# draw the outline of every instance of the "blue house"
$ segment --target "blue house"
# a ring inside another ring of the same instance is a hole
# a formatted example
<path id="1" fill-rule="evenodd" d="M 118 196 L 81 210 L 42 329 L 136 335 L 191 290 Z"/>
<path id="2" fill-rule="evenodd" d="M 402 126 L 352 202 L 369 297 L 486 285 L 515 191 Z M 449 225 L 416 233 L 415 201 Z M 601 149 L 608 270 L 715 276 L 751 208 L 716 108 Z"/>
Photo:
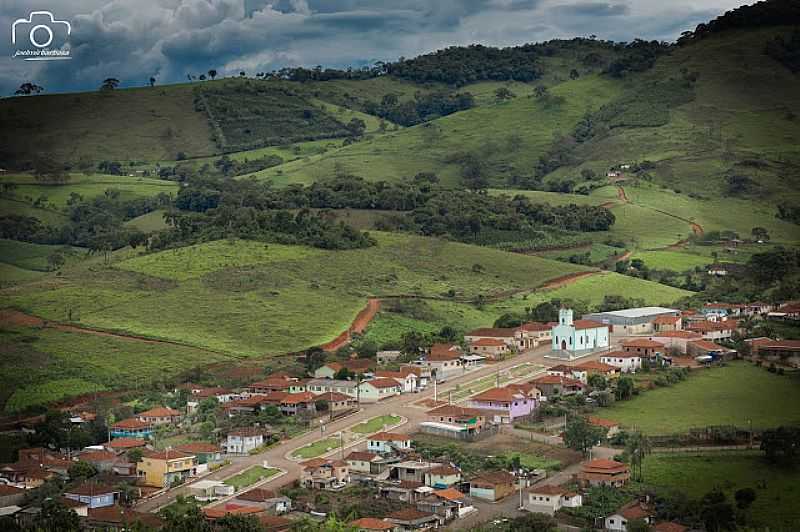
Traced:
<path id="1" fill-rule="evenodd" d="M 127 418 L 129 419 L 122 420 L 112 425 L 110 433 L 112 437 L 143 438 L 149 438 L 153 432 L 152 424 L 135 418 Z"/>
<path id="2" fill-rule="evenodd" d="M 86 504 L 91 508 L 97 508 L 113 506 L 119 497 L 120 493 L 116 488 L 101 484 L 92 482 L 86 482 L 74 488 L 65 491 L 64 496 L 69 499 Z"/>
<path id="3" fill-rule="evenodd" d="M 573 310 L 561 308 L 559 312 L 559 322 L 552 330 L 552 351 L 561 353 L 570 358 L 578 354 L 600 348 L 605 348 L 609 346 L 609 330 L 607 325 L 591 320 L 573 320 Z"/>

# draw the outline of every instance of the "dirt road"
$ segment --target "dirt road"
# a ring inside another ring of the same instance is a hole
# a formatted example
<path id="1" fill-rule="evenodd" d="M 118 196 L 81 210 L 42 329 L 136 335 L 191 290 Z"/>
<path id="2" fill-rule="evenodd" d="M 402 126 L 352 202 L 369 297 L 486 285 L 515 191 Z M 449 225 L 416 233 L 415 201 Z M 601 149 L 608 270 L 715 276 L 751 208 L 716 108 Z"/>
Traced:
<path id="1" fill-rule="evenodd" d="M 333 352 L 348 344 L 353 334 L 359 334 L 364 332 L 364 331 L 380 309 L 381 305 L 380 299 L 374 298 L 369 299 L 366 307 L 359 312 L 351 325 L 347 330 L 343 332 L 333 340 L 323 345 L 322 348 L 324 351 Z"/>

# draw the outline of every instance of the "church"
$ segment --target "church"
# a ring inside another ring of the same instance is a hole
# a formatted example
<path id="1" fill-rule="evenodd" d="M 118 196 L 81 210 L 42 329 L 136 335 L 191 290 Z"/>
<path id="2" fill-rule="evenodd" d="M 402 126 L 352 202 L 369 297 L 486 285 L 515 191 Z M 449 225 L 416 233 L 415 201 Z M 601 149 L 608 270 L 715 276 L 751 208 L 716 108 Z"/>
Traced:
<path id="1" fill-rule="evenodd" d="M 609 347 L 609 329 L 607 325 L 591 320 L 573 320 L 573 310 L 562 308 L 559 312 L 559 322 L 552 330 L 552 351 L 566 354 L 569 358 L 596 349 Z"/>

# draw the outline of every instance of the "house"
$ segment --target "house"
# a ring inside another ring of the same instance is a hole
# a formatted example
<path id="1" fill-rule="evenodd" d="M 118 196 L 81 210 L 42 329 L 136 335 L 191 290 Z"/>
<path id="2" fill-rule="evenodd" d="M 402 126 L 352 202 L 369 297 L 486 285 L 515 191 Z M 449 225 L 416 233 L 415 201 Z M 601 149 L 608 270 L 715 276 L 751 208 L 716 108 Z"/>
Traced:
<path id="1" fill-rule="evenodd" d="M 300 477 L 300 484 L 304 487 L 312 489 L 337 490 L 345 487 L 350 481 L 350 476 L 348 462 L 341 460 L 336 460 L 314 459 L 301 464 L 303 467 Z"/>
<path id="2" fill-rule="evenodd" d="M 472 345 L 484 340 L 491 340 L 496 341 L 486 346 L 492 345 L 496 346 L 498 341 L 503 343 L 507 348 L 505 352 L 512 350 L 516 351 L 520 346 L 517 339 L 517 330 L 514 328 L 479 328 L 466 333 L 464 337 L 466 343 Z M 478 354 L 484 354 L 480 352 Z"/>
<path id="3" fill-rule="evenodd" d="M 254 504 L 261 507 L 266 511 L 276 515 L 290 512 L 292 508 L 291 498 L 278 494 L 271 490 L 263 488 L 255 488 L 240 494 L 235 497 L 235 502 L 240 502 L 243 504 Z"/>
<path id="4" fill-rule="evenodd" d="M 604 486 L 619 487 L 625 484 L 630 478 L 630 473 L 627 465 L 613 460 L 601 459 L 595 459 L 581 464 L 581 471 L 577 474 L 578 479 L 582 484 L 592 486 Z"/>
<path id="5" fill-rule="evenodd" d="M 551 342 L 552 336 L 552 330 L 553 324 L 549 323 L 529 322 L 519 326 L 515 330 L 518 348 L 521 350 L 527 350 L 535 348 L 542 344 Z"/>
<path id="6" fill-rule="evenodd" d="M 351 472 L 355 472 L 367 474 L 371 474 L 371 464 L 376 461 L 380 460 L 380 456 L 375 453 L 367 451 L 352 451 L 345 459 Z"/>
<path id="7" fill-rule="evenodd" d="M 649 525 L 654 522 L 655 513 L 651 508 L 637 500 L 629 503 L 620 508 L 618 511 L 604 519 L 604 526 L 606 530 L 623 532 L 627 531 L 627 524 L 631 521 L 639 520 L 644 522 Z"/>
<path id="8" fill-rule="evenodd" d="M 295 521 L 282 516 L 266 514 L 257 514 L 257 518 L 264 532 L 289 532 L 295 525 Z"/>
<path id="9" fill-rule="evenodd" d="M 612 379 L 618 377 L 620 373 L 619 368 L 599 361 L 587 361 L 573 366 L 573 375 L 576 375 L 578 379 L 585 383 L 588 383 L 588 377 L 592 375 L 598 374 L 608 379 Z"/>
<path id="10" fill-rule="evenodd" d="M 754 350 L 756 355 L 772 360 L 781 362 L 781 363 L 795 368 L 800 367 L 800 341 L 796 340 L 778 340 L 764 339 L 767 341 L 762 341 L 755 344 Z"/>
<path id="11" fill-rule="evenodd" d="M 407 460 L 390 465 L 390 478 L 396 479 L 402 481 L 407 481 L 420 482 L 424 483 L 430 470 L 443 464 L 435 462 L 412 460 Z"/>
<path id="12" fill-rule="evenodd" d="M 367 450 L 379 454 L 390 454 L 399 451 L 408 451 L 412 449 L 412 438 L 408 435 L 386 432 L 379 432 L 368 437 L 367 442 Z"/>
<path id="13" fill-rule="evenodd" d="M 712 361 L 716 361 L 724 359 L 731 356 L 736 353 L 734 350 L 721 346 L 711 341 L 700 339 L 702 340 L 694 340 L 687 343 L 687 354 L 696 357 L 705 357 L 710 356 Z"/>
<path id="14" fill-rule="evenodd" d="M 299 393 L 287 393 L 280 401 L 279 409 L 283 414 L 288 416 L 311 415 L 316 414 L 316 404 L 317 396 L 310 392 L 301 392 Z"/>
<path id="15" fill-rule="evenodd" d="M 463 373 L 461 357 L 464 353 L 462 352 L 461 348 L 453 344 L 446 344 L 438 343 L 433 344 L 423 363 L 430 370 L 432 378 L 435 378 L 438 382 L 442 382 L 451 376 Z"/>
<path id="16" fill-rule="evenodd" d="M 214 464 L 222 462 L 222 452 L 219 446 L 217 445 L 205 442 L 193 442 L 175 446 L 175 450 L 188 454 L 196 455 L 198 465 L 199 464 Z"/>
<path id="17" fill-rule="evenodd" d="M 584 319 L 580 320 L 573 320 L 573 310 L 561 308 L 559 312 L 559 323 L 553 327 L 551 348 L 555 352 L 561 353 L 570 358 L 577 353 L 599 348 L 608 347 L 609 343 L 609 330 L 608 326 L 597 321 Z"/>
<path id="18" fill-rule="evenodd" d="M 774 311 L 768 313 L 766 317 L 770 319 L 789 320 L 796 320 L 800 319 L 800 302 L 791 302 L 783 305 Z"/>
<path id="19" fill-rule="evenodd" d="M 434 491 L 429 495 L 417 501 L 416 506 L 417 510 L 428 513 L 432 513 L 438 516 L 444 521 L 448 521 L 459 517 L 474 510 L 473 508 L 466 503 L 465 495 L 453 487 L 448 489 Z"/>
<path id="20" fill-rule="evenodd" d="M 0 508 L 17 505 L 18 505 L 24 501 L 26 490 L 22 488 L 4 484 L 0 484 Z"/>
<path id="21" fill-rule="evenodd" d="M 138 438 L 149 438 L 153 432 L 152 424 L 136 418 L 128 418 L 115 423 L 111 427 L 110 435 L 113 437 Z"/>
<path id="22" fill-rule="evenodd" d="M 386 531 L 393 532 L 397 532 L 400 530 L 398 526 L 388 521 L 381 519 L 369 517 L 361 518 L 350 522 L 349 526 L 360 532 Z"/>
<path id="23" fill-rule="evenodd" d="M 40 447 L 24 448 L 18 451 L 18 459 L 17 464 L 37 467 L 62 476 L 67 476 L 69 468 L 74 462 L 65 454 Z"/>
<path id="24" fill-rule="evenodd" d="M 263 409 L 266 405 L 273 405 L 278 406 L 280 402 L 287 395 L 287 392 L 270 392 L 267 394 L 253 394 L 248 397 L 231 401 L 224 404 L 223 409 L 229 417 L 239 414 L 253 414 L 258 412 Z"/>
<path id="25" fill-rule="evenodd" d="M 546 369 L 547 375 L 551 376 L 572 377 L 573 375 L 573 368 L 574 367 L 562 364 L 560 364 Z"/>
<path id="26" fill-rule="evenodd" d="M 151 530 L 160 530 L 164 525 L 163 520 L 154 514 L 143 512 L 139 512 L 114 504 L 116 505 L 88 509 L 86 518 L 82 520 L 82 525 L 86 528 L 92 530 L 101 530 L 105 532 L 118 532 L 127 531 L 132 529 Z"/>
<path id="27" fill-rule="evenodd" d="M 61 496 L 56 499 L 61 505 L 77 514 L 78 516 L 83 518 L 87 518 L 89 514 L 89 505 L 86 503 L 71 499 Z M 0 512 L 2 512 L 1 508 Z"/>
<path id="28" fill-rule="evenodd" d="M 289 388 L 298 380 L 279 376 L 270 376 L 263 380 L 249 384 L 246 388 L 247 393 L 251 395 L 265 395 L 274 392 L 289 392 Z"/>
<path id="29" fill-rule="evenodd" d="M 223 445 L 227 453 L 234 454 L 246 454 L 253 450 L 262 446 L 265 442 L 265 436 L 266 432 L 263 428 L 257 427 L 244 427 L 228 432 L 226 441 Z"/>
<path id="30" fill-rule="evenodd" d="M 690 529 L 688 527 L 679 523 L 673 522 L 668 522 L 667 521 L 663 522 L 657 523 L 651 527 L 651 532 L 686 532 Z"/>
<path id="31" fill-rule="evenodd" d="M 209 521 L 214 521 L 230 515 L 236 515 L 245 516 L 250 515 L 263 514 L 264 510 L 260 506 L 250 505 L 244 505 L 231 502 L 226 502 L 226 503 L 211 507 L 206 507 L 202 509 L 205 518 Z"/>
<path id="32" fill-rule="evenodd" d="M 378 365 L 386 365 L 391 363 L 398 359 L 402 354 L 402 352 L 398 350 L 386 350 L 382 351 L 377 351 L 376 357 Z"/>
<path id="33" fill-rule="evenodd" d="M 314 372 L 314 378 L 328 378 L 333 379 L 337 373 L 343 369 L 347 369 L 349 373 L 358 374 L 364 374 L 370 372 L 374 365 L 372 360 L 368 359 L 352 359 L 342 362 L 330 362 L 323 365 Z"/>
<path id="34" fill-rule="evenodd" d="M 354 398 L 358 396 L 358 383 L 355 381 L 336 379 L 310 379 L 305 384 L 305 390 L 318 395 L 332 392 L 344 394 Z"/>
<path id="35" fill-rule="evenodd" d="M 207 501 L 215 499 L 219 497 L 223 497 L 231 495 L 235 492 L 235 488 L 226 484 L 222 481 L 208 480 L 203 480 L 196 482 L 194 482 L 187 487 L 187 490 L 189 494 L 199 501 Z"/>
<path id="36" fill-rule="evenodd" d="M 712 276 L 723 277 L 729 275 L 729 265 L 721 263 L 716 263 L 708 266 L 706 272 L 708 275 Z"/>
<path id="37" fill-rule="evenodd" d="M 425 486 L 422 482 L 408 481 L 390 481 L 388 482 L 383 482 L 378 485 L 378 493 L 380 497 L 412 504 L 432 493 L 432 488 Z"/>
<path id="38" fill-rule="evenodd" d="M 609 438 L 617 434 L 620 430 L 619 424 L 617 422 L 610 420 L 593 416 L 589 416 L 587 420 L 591 425 L 602 428 L 606 430 L 606 437 Z"/>
<path id="39" fill-rule="evenodd" d="M 431 422 L 456 426 L 458 430 L 463 431 L 470 435 L 480 433 L 485 422 L 485 415 L 482 410 L 474 408 L 467 408 L 454 405 L 443 405 L 427 412 L 427 416 Z M 423 426 L 423 433 L 425 431 Z"/>
<path id="40" fill-rule="evenodd" d="M 579 380 L 573 378 L 554 375 L 543 375 L 530 382 L 539 389 L 544 397 L 551 397 L 559 395 L 571 395 L 584 392 L 585 384 Z"/>
<path id="41" fill-rule="evenodd" d="M 169 449 L 162 451 L 148 451 L 144 453 L 142 459 L 137 465 L 137 474 L 142 480 L 145 485 L 157 487 L 167 487 L 184 482 L 191 476 L 196 475 L 197 461 L 195 455 L 174 450 Z"/>
<path id="42" fill-rule="evenodd" d="M 368 403 L 377 402 L 400 394 L 402 390 L 402 386 L 397 380 L 388 378 L 378 378 L 367 381 L 362 381 L 359 386 L 359 395 L 362 402 Z"/>
<path id="43" fill-rule="evenodd" d="M 316 401 L 326 401 L 329 412 L 334 416 L 356 409 L 358 406 L 357 399 L 351 396 L 342 393 L 334 392 L 327 392 L 316 396 Z"/>
<path id="44" fill-rule="evenodd" d="M 86 462 L 94 466 L 97 471 L 102 472 L 109 472 L 113 470 L 113 466 L 117 461 L 119 457 L 116 453 L 104 450 L 87 450 L 79 454 L 79 460 Z"/>
<path id="45" fill-rule="evenodd" d="M 116 503 L 119 498 L 120 491 L 114 487 L 94 482 L 85 482 L 75 487 L 64 491 L 64 497 L 69 499 L 87 504 L 89 508 L 96 508 L 110 506 Z"/>
<path id="46" fill-rule="evenodd" d="M 427 366 L 425 361 L 418 361 L 414 364 L 407 364 L 399 366 L 401 371 L 410 371 L 417 375 L 418 381 L 418 388 L 422 389 L 426 388 L 431 379 L 431 368 Z M 463 359 L 464 355 L 459 358 Z"/>
<path id="47" fill-rule="evenodd" d="M 642 355 L 633 352 L 619 351 L 612 351 L 600 356 L 600 362 L 619 368 L 622 373 L 633 373 L 642 367 Z"/>
<path id="48" fill-rule="evenodd" d="M 537 408 L 537 400 L 513 388 L 505 387 L 503 388 L 492 388 L 471 397 L 467 403 L 470 408 L 487 411 L 486 417 L 490 416 L 495 423 L 512 423 L 516 419 L 528 416 Z"/>
<path id="49" fill-rule="evenodd" d="M 658 353 L 664 353 L 664 344 L 644 338 L 636 338 L 622 343 L 622 350 L 627 353 L 634 353 L 640 355 L 641 358 L 649 358 L 654 356 Z"/>
<path id="50" fill-rule="evenodd" d="M 515 492 L 516 477 L 505 471 L 486 471 L 469 480 L 470 486 L 469 496 L 493 502 L 501 500 Z"/>
<path id="51" fill-rule="evenodd" d="M 400 531 L 405 532 L 436 529 L 441 523 L 440 519 L 433 513 L 420 511 L 412 507 L 408 507 L 396 511 L 389 514 L 385 517 L 385 521 L 396 525 Z"/>
<path id="52" fill-rule="evenodd" d="M 117 454 L 123 453 L 135 448 L 143 448 L 147 446 L 147 442 L 143 439 L 139 438 L 130 438 L 120 437 L 111 440 L 103 444 L 103 447 L 108 450 Z"/>
<path id="53" fill-rule="evenodd" d="M 511 353 L 511 350 L 505 341 L 495 338 L 482 338 L 471 342 L 470 341 L 469 348 L 470 353 L 476 354 L 493 359 L 500 359 Z"/>
<path id="54" fill-rule="evenodd" d="M 656 320 L 661 317 L 681 317 L 681 310 L 662 307 L 640 307 L 611 311 L 590 313 L 583 316 L 584 319 L 598 321 L 609 326 L 613 334 L 625 336 L 643 334 L 650 334 L 656 331 Z"/>
<path id="55" fill-rule="evenodd" d="M 653 328 L 656 333 L 661 332 L 681 330 L 682 324 L 681 316 L 680 315 L 660 315 L 653 320 Z"/>
<path id="56" fill-rule="evenodd" d="M 461 472 L 456 466 L 444 464 L 429 469 L 425 474 L 425 485 L 438 489 L 442 489 L 450 487 L 461 482 L 462 478 Z"/>
<path id="57" fill-rule="evenodd" d="M 140 413 L 136 415 L 137 419 L 143 422 L 148 423 L 153 426 L 172 424 L 178 423 L 182 419 L 182 414 L 178 411 L 174 409 L 166 407 L 158 407 Z"/>
<path id="58" fill-rule="evenodd" d="M 549 515 L 553 515 L 559 510 L 564 507 L 574 508 L 582 506 L 582 496 L 578 493 L 556 485 L 541 485 L 531 487 L 526 490 L 527 497 L 523 500 L 523 508 L 527 511 L 534 513 L 541 513 Z"/>
<path id="59" fill-rule="evenodd" d="M 416 392 L 418 385 L 418 376 L 414 372 L 407 368 L 396 371 L 382 370 L 375 371 L 376 378 L 384 378 L 393 379 L 400 383 L 402 387 L 401 392 L 406 393 Z"/>
<path id="60" fill-rule="evenodd" d="M 664 331 L 656 333 L 648 339 L 664 345 L 665 354 L 668 353 L 685 354 L 687 349 L 687 344 L 689 341 L 702 339 L 702 335 L 696 332 L 685 330 L 677 330 L 675 331 Z"/>
<path id="61" fill-rule="evenodd" d="M 717 340 L 731 338 L 738 324 L 737 320 L 726 320 L 717 322 L 707 321 L 703 321 L 693 322 L 687 325 L 686 329 L 701 334 L 702 338 L 706 340 Z"/>

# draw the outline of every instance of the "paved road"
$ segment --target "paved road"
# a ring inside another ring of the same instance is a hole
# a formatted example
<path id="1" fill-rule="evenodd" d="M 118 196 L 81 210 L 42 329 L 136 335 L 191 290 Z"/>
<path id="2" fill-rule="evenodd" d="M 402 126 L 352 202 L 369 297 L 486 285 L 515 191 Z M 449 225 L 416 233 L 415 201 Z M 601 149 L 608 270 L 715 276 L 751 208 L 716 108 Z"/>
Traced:
<path id="1" fill-rule="evenodd" d="M 278 467 L 286 471 L 285 475 L 261 485 L 272 489 L 276 489 L 292 482 L 299 478 L 301 469 L 298 463 L 287 459 L 286 455 L 293 450 L 318 440 L 321 435 L 319 430 L 314 430 L 283 442 L 257 455 L 232 458 L 232 463 L 204 477 L 203 480 L 223 480 L 240 472 L 254 465 L 260 465 L 266 460 L 271 467 Z M 325 431 L 327 437 L 338 431 L 374 417 L 387 414 L 400 415 L 408 419 L 407 423 L 395 430 L 395 432 L 414 433 L 419 423 L 426 420 L 426 409 L 411 405 L 424 398 L 433 398 L 433 388 L 420 393 L 402 395 L 373 404 L 362 404 L 362 409 L 357 413 L 328 424 Z M 509 359 L 448 379 L 447 383 L 438 387 L 439 398 L 446 399 L 448 391 L 454 389 L 457 385 L 464 384 L 526 362 L 549 366 L 557 364 L 556 360 L 544 358 L 550 351 L 549 346 L 542 346 Z M 170 490 L 153 498 L 140 502 L 135 509 L 139 511 L 153 512 L 170 503 L 179 495 L 187 494 L 190 483 Z M 346 456 L 348 450 L 365 447 L 363 442 L 347 448 L 342 454 Z M 596 359 L 601 355 L 597 354 L 584 357 L 581 361 Z"/>

